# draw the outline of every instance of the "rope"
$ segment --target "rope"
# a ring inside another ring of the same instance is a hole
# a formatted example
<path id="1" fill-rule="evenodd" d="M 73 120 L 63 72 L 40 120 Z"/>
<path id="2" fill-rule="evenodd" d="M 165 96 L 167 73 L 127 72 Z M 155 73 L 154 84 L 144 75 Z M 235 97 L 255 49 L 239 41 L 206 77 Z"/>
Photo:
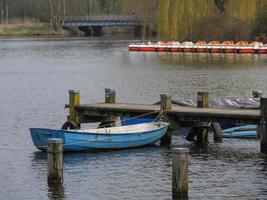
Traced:
<path id="1" fill-rule="evenodd" d="M 152 122 L 154 122 L 159 118 L 161 117 L 164 111 L 162 109 L 161 112 L 159 114 Z"/>

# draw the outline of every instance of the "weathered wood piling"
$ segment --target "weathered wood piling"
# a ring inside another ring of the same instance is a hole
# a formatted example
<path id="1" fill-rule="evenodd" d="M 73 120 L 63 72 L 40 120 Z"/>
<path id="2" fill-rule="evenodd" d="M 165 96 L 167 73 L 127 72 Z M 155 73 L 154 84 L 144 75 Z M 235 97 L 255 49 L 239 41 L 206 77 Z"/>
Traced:
<path id="1" fill-rule="evenodd" d="M 197 135 L 197 143 L 201 145 L 203 144 L 207 144 L 208 142 L 209 123 L 210 122 L 198 122 L 194 128 L 195 131 Z M 208 91 L 201 91 L 197 93 L 197 107 L 200 108 L 208 108 L 209 106 L 209 104 Z"/>
<path id="2" fill-rule="evenodd" d="M 113 127 L 115 126 L 117 117 L 111 114 L 106 118 L 106 119 L 99 124 L 100 129 L 101 128 L 106 127 Z M 116 94 L 115 90 L 112 90 L 108 88 L 105 88 L 105 103 L 109 104 L 110 103 L 116 103 Z"/>
<path id="3" fill-rule="evenodd" d="M 261 114 L 260 115 L 260 131 L 261 147 L 261 152 L 265 154 L 267 154 L 267 98 L 261 98 L 260 103 Z"/>
<path id="4" fill-rule="evenodd" d="M 69 90 L 69 104 L 65 105 L 65 108 L 69 108 L 69 115 L 67 117 L 67 121 L 63 124 L 62 129 L 66 130 L 67 129 L 76 129 L 80 128 L 80 117 L 77 113 L 77 110 L 75 108 L 80 105 L 80 95 L 79 91 Z"/>
<path id="5" fill-rule="evenodd" d="M 172 196 L 174 200 L 186 197 L 188 196 L 188 159 L 189 149 L 185 148 L 173 148 L 172 151 Z"/>
<path id="6" fill-rule="evenodd" d="M 105 103 L 116 103 L 116 94 L 115 90 L 112 90 L 108 88 L 105 88 Z"/>
<path id="7" fill-rule="evenodd" d="M 172 108 L 172 99 L 170 95 L 165 94 L 161 94 L 160 97 L 160 107 L 161 119 L 165 121 L 170 121 L 167 118 L 166 111 L 171 110 Z M 161 146 L 169 146 L 171 143 L 172 133 L 173 127 L 171 123 L 170 125 L 167 132 L 164 137 L 161 138 L 160 143 Z"/>
<path id="8" fill-rule="evenodd" d="M 262 98 L 263 96 L 263 95 L 262 91 L 258 90 L 253 90 L 252 93 L 253 98 Z"/>
<path id="9" fill-rule="evenodd" d="M 47 178 L 48 184 L 62 184 L 63 182 L 63 140 L 58 138 L 50 138 L 52 139 L 48 139 L 47 162 Z"/>

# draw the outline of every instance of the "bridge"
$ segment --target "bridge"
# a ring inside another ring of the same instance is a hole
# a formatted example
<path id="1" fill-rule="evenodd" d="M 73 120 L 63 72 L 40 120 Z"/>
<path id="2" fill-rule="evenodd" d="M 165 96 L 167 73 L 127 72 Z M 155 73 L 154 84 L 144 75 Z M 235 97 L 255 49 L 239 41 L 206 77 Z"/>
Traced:
<path id="1" fill-rule="evenodd" d="M 142 19 L 138 18 L 137 16 L 133 14 L 129 15 L 104 15 L 100 14 L 98 15 L 76 16 L 65 16 L 63 20 L 62 21 L 62 27 L 67 29 L 76 28 L 76 26 L 80 30 L 84 32 L 88 35 L 99 36 L 101 36 L 103 27 L 133 27 L 134 29 L 134 34 L 136 35 L 140 35 L 141 30 L 144 23 Z"/>

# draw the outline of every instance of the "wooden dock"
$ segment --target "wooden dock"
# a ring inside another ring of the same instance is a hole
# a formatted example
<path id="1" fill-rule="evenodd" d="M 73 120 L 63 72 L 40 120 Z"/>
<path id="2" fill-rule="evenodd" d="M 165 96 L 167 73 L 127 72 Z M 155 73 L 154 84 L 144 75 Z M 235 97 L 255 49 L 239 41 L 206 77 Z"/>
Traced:
<path id="1" fill-rule="evenodd" d="M 167 110 L 163 113 L 170 118 L 178 122 L 212 122 L 221 120 L 226 119 L 232 119 L 237 122 L 244 123 L 251 123 L 258 124 L 260 117 L 260 110 L 230 109 L 206 108 L 199 108 L 176 106 L 172 106 L 172 110 Z M 126 116 L 130 117 L 139 116 L 147 113 L 151 113 L 150 116 L 155 117 L 160 113 L 161 109 L 161 105 L 137 104 L 111 103 L 96 103 L 94 104 L 82 104 L 75 107 L 77 113 L 80 117 L 80 123 L 97 122 L 101 121 L 101 118 L 107 117 L 111 115 L 122 117 L 122 116 Z"/>
<path id="2" fill-rule="evenodd" d="M 224 120 L 230 120 L 233 122 L 247 124 L 258 124 L 261 131 L 261 142 L 262 152 L 267 152 L 267 127 L 264 119 L 267 117 L 267 98 L 261 98 L 261 109 L 232 109 L 208 108 L 208 92 L 199 92 L 197 97 L 198 107 L 191 107 L 172 105 L 171 97 L 167 95 L 161 95 L 161 105 L 145 104 L 116 103 L 116 92 L 106 88 L 105 93 L 105 102 L 101 103 L 84 104 L 80 104 L 80 96 L 79 92 L 69 91 L 69 104 L 65 106 L 69 109 L 69 116 L 67 117 L 67 121 L 62 128 L 79 128 L 81 123 L 101 122 L 102 125 L 109 124 L 109 125 L 116 121 L 117 117 L 135 117 L 139 116 L 154 117 L 152 118 L 158 117 L 160 113 L 163 119 L 171 124 L 168 132 L 165 137 L 161 139 L 161 144 L 169 145 L 171 142 L 171 137 L 174 130 L 175 130 L 185 123 L 195 128 L 197 132 L 196 135 L 198 136 L 197 140 L 207 142 L 209 125 Z M 218 141 L 221 141 L 220 136 L 220 129 L 214 130 L 215 138 L 219 138 Z M 261 97 L 261 94 L 255 93 L 257 98 Z"/>

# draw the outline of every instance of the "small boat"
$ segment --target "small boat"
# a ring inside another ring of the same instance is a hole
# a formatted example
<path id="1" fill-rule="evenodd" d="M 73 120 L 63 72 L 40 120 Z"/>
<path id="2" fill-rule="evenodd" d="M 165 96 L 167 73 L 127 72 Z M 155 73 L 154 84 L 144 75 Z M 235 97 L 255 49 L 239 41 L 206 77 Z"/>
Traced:
<path id="1" fill-rule="evenodd" d="M 133 125 L 116 127 L 82 130 L 55 130 L 51 129 L 31 128 L 30 131 L 33 143 L 38 149 L 43 150 L 47 150 L 47 140 L 50 138 L 59 138 L 63 139 L 63 151 L 81 151 L 99 149 L 115 149 L 130 148 L 148 145 L 156 142 L 160 139 L 165 135 L 169 125 L 169 123 L 165 122 L 152 122 L 146 123 Z"/>
<path id="2" fill-rule="evenodd" d="M 222 130 L 222 137 L 225 138 L 257 138 L 257 126 L 255 125 L 246 125 L 242 126 L 239 126 Z"/>
<path id="3" fill-rule="evenodd" d="M 220 122 L 221 127 L 226 129 L 224 129 L 222 131 L 222 137 L 225 138 L 242 138 L 246 139 L 253 138 L 257 138 L 257 130 L 256 132 L 257 126 L 255 125 L 248 125 L 238 126 L 236 125 L 235 127 L 227 128 L 226 128 L 228 124 Z M 146 123 L 151 122 L 156 120 L 152 118 L 148 118 L 142 117 L 140 118 L 122 118 L 121 122 L 123 126 L 131 125 L 136 124 Z M 228 125 L 235 126 L 233 125 L 235 124 L 230 124 Z"/>

